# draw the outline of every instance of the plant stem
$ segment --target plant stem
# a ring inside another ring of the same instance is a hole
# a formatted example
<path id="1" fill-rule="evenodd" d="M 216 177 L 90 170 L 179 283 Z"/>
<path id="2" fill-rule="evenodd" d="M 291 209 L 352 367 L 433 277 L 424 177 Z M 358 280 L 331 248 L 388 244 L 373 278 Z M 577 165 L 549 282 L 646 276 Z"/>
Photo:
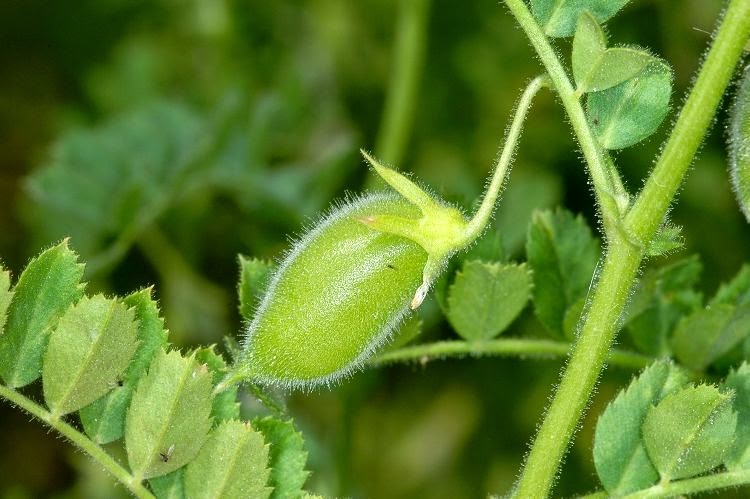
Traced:
<path id="1" fill-rule="evenodd" d="M 608 165 L 603 157 L 603 153 L 592 131 L 578 96 L 573 87 L 562 64 L 543 31 L 532 16 L 523 0 L 505 0 L 505 2 L 531 42 L 546 70 L 552 83 L 561 99 L 586 161 L 606 227 L 620 219 L 620 210 L 617 203 L 618 186 L 623 186 L 618 173 Z"/>
<path id="2" fill-rule="evenodd" d="M 401 0 L 396 40 L 394 50 L 395 58 L 383 116 L 379 128 L 375 150 L 377 156 L 388 164 L 396 165 L 402 162 L 414 118 L 414 112 L 417 102 L 417 92 L 423 65 L 426 43 L 427 22 L 431 0 Z"/>
<path id="3" fill-rule="evenodd" d="M 516 497 L 545 498 L 551 489 L 560 463 L 567 449 L 606 359 L 617 329 L 617 325 L 644 253 L 644 249 L 661 223 L 681 181 L 710 123 L 736 65 L 742 54 L 742 49 L 750 33 L 750 0 L 732 0 L 692 91 L 652 175 L 628 216 L 626 225 L 639 244 L 635 245 L 619 231 L 609 233 L 608 248 L 602 272 L 595 287 L 590 307 L 557 391 L 536 437 L 514 493 Z M 561 97 L 574 127 L 580 127 L 579 118 L 573 115 L 581 106 L 571 106 L 567 95 L 570 85 L 555 54 L 522 0 L 505 0 L 534 45 L 552 77 L 553 83 L 562 87 Z M 592 174 L 600 169 L 600 165 L 591 163 L 589 147 L 581 143 Z M 595 161 L 600 161 L 602 157 L 595 155 Z"/>
<path id="4" fill-rule="evenodd" d="M 487 225 L 495 208 L 495 204 L 513 159 L 526 116 L 531 106 L 533 99 L 538 91 L 549 84 L 549 79 L 545 74 L 535 78 L 528 84 L 519 101 L 504 144 L 494 170 L 492 178 L 479 208 L 468 224 L 465 231 L 465 245 L 470 244 L 479 236 Z"/>
<path id="5" fill-rule="evenodd" d="M 0 396 L 22 409 L 57 431 L 67 438 L 81 450 L 90 456 L 129 490 L 135 497 L 153 499 L 154 497 L 144 485 L 138 481 L 122 466 L 99 446 L 72 426 L 57 418 L 53 418 L 50 412 L 35 402 L 29 399 L 22 394 L 3 385 L 0 385 Z"/>
<path id="6" fill-rule="evenodd" d="M 541 339 L 502 338 L 492 340 L 472 342 L 458 340 L 450 341 L 443 341 L 405 347 L 381 354 L 371 360 L 370 364 L 374 366 L 392 363 L 410 361 L 421 361 L 468 356 L 478 357 L 482 356 L 533 357 L 542 359 L 563 357 L 567 355 L 570 349 L 570 344 L 566 342 Z M 612 350 L 609 355 L 609 363 L 625 368 L 640 369 L 652 362 L 653 358 L 632 352 Z"/>
<path id="7" fill-rule="evenodd" d="M 732 0 L 724 14 L 723 21 L 692 90 L 676 122 L 672 132 L 660 156 L 641 193 L 625 219 L 626 226 L 643 247 L 648 243 L 660 224 L 713 119 L 714 110 L 718 105 L 734 73 L 735 66 L 741 57 L 750 32 L 750 0 Z"/>
<path id="8" fill-rule="evenodd" d="M 669 498 L 670 497 L 694 494 L 699 492 L 750 484 L 750 470 L 740 470 L 712 474 L 710 475 L 676 481 L 663 484 L 658 484 L 646 489 L 626 495 L 623 499 Z"/>
<path id="9" fill-rule="evenodd" d="M 521 498 L 542 498 L 547 496 L 552 486 L 560 463 L 566 451 L 600 373 L 608 357 L 611 344 L 617 331 L 618 320 L 627 300 L 631 284 L 635 280 L 642 254 L 616 233 L 610 240 L 605 262 L 578 340 L 575 344 L 557 391 L 537 434 L 518 483 L 514 495 Z"/>

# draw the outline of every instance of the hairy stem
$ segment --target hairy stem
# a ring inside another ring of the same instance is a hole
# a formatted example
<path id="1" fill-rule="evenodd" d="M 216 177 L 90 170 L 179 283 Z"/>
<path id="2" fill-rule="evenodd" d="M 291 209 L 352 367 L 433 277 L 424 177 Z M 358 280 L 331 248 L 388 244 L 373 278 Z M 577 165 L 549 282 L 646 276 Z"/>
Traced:
<path id="1" fill-rule="evenodd" d="M 405 347 L 383 353 L 372 359 L 369 363 L 374 366 L 391 363 L 413 361 L 422 361 L 467 356 L 478 357 L 482 356 L 531 357 L 542 359 L 550 359 L 563 357 L 567 355 L 570 349 L 570 344 L 566 342 L 541 339 L 506 338 L 475 342 L 470 342 L 458 340 L 450 341 L 443 341 Z M 637 353 L 624 351 L 612 350 L 609 355 L 609 363 L 623 368 L 642 369 L 655 359 Z"/>
<path id="2" fill-rule="evenodd" d="M 105 452 L 102 448 L 76 429 L 58 418 L 54 418 L 50 412 L 35 402 L 29 399 L 22 394 L 3 385 L 0 385 L 0 396 L 12 403 L 57 431 L 90 456 L 129 490 L 135 496 L 139 498 L 154 498 L 150 491 L 139 481 L 134 478 L 130 473 L 111 456 Z"/>
<path id="3" fill-rule="evenodd" d="M 622 185 L 619 175 L 607 162 L 590 126 L 578 96 L 562 64 L 546 36 L 529 11 L 523 0 L 505 0 L 505 2 L 531 42 L 545 68 L 554 87 L 561 99 L 586 161 L 606 228 L 621 218 L 617 200 L 618 191 Z"/>
<path id="4" fill-rule="evenodd" d="M 386 99 L 384 111 L 377 137 L 375 150 L 378 157 L 390 164 L 398 164 L 402 161 L 413 123 L 420 77 L 422 70 L 427 39 L 426 34 L 430 0 L 403 0 L 399 6 L 400 10 L 394 52 L 395 58 L 393 66 L 392 76 Z"/>
<path id="5" fill-rule="evenodd" d="M 643 247 L 647 244 L 661 223 L 678 188 L 697 151 L 714 116 L 713 110 L 717 107 L 734 73 L 735 66 L 741 57 L 750 32 L 750 0 L 732 0 L 724 14 L 723 21 L 692 90 L 655 165 L 642 191 L 626 218 L 626 226 Z"/>
<path id="6" fill-rule="evenodd" d="M 630 288 L 636 277 L 646 247 L 663 219 L 681 181 L 690 164 L 719 104 L 750 33 L 750 0 L 731 0 L 710 51 L 656 167 L 626 220 L 626 226 L 639 244 L 635 246 L 618 231 L 611 232 L 602 273 L 596 284 L 589 310 L 556 393 L 535 439 L 514 493 L 516 497 L 542 498 L 549 494 L 560 464 L 607 358 Z M 556 85 L 560 84 L 562 98 L 575 129 L 581 139 L 579 118 L 585 120 L 584 116 L 574 117 L 581 106 L 573 106 L 567 95 L 570 85 L 555 54 L 522 0 L 505 0 L 533 43 Z M 582 142 L 582 148 L 593 177 L 596 170 L 601 175 L 601 157 Z"/>
<path id="7" fill-rule="evenodd" d="M 549 80 L 545 74 L 535 78 L 529 83 L 521 96 L 499 157 L 494 169 L 493 175 L 480 206 L 466 228 L 464 236 L 467 245 L 480 236 L 490 219 L 494 210 L 496 202 L 512 162 L 513 158 L 526 116 L 531 106 L 533 99 L 539 90 L 549 84 Z"/>

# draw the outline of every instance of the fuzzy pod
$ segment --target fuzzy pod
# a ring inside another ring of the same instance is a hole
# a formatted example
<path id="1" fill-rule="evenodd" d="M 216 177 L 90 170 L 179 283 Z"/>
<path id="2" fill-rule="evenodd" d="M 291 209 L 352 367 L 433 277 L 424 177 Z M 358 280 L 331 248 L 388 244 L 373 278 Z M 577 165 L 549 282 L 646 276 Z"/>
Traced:
<path id="1" fill-rule="evenodd" d="M 395 194 L 382 193 L 366 195 L 337 206 L 293 246 L 270 279 L 266 292 L 247 330 L 241 357 L 234 371 L 239 378 L 289 388 L 302 388 L 331 383 L 357 368 L 385 341 L 407 313 L 412 296 L 422 281 L 427 252 L 414 241 L 367 227 L 360 219 L 374 214 L 418 219 L 421 214 L 417 207 Z"/>
<path id="2" fill-rule="evenodd" d="M 732 183 L 740 207 L 748 222 L 750 222 L 750 64 L 744 70 L 742 78 L 739 84 L 731 114 L 729 128 L 729 164 Z"/>

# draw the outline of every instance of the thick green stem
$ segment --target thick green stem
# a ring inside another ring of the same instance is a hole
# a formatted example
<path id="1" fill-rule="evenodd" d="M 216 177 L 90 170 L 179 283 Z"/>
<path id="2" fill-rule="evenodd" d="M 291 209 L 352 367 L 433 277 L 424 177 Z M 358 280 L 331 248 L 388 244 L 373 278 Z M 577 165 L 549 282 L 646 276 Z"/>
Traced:
<path id="1" fill-rule="evenodd" d="M 616 234 L 609 242 L 609 249 L 584 323 L 556 393 L 537 435 L 514 493 L 515 498 L 542 498 L 547 496 L 552 486 L 560 463 L 575 431 L 600 373 L 607 359 L 621 313 L 625 306 L 630 288 L 636 277 L 642 254 Z"/>
<path id="2" fill-rule="evenodd" d="M 620 219 L 620 209 L 618 205 L 618 191 L 622 183 L 617 172 L 607 162 L 590 126 L 578 96 L 562 64 L 546 36 L 529 11 L 523 0 L 505 0 L 510 10 L 528 37 L 546 69 L 550 79 L 561 100 L 577 138 L 588 167 L 598 202 L 607 228 Z"/>
<path id="3" fill-rule="evenodd" d="M 513 159 L 526 116 L 531 106 L 533 99 L 538 91 L 549 84 L 549 79 L 543 75 L 535 78 L 528 84 L 519 101 L 504 144 L 494 170 L 493 175 L 480 206 L 466 228 L 464 235 L 465 240 L 464 245 L 468 245 L 477 238 L 488 224 L 494 210 L 497 199 Z"/>
<path id="4" fill-rule="evenodd" d="M 54 418 L 51 413 L 38 404 L 29 399 L 20 393 L 0 384 L 0 396 L 33 416 L 57 431 L 90 456 L 129 490 L 135 497 L 153 499 L 154 497 L 151 493 L 141 482 L 137 480 L 111 456 L 105 452 L 102 448 L 73 427 L 58 418 Z"/>
<path id="5" fill-rule="evenodd" d="M 618 231 L 609 233 L 608 248 L 602 272 L 595 287 L 588 313 L 557 391 L 536 437 L 514 493 L 515 497 L 542 498 L 549 494 L 559 467 L 603 367 L 616 332 L 619 319 L 643 256 L 643 249 L 653 236 L 663 219 L 681 181 L 690 164 L 719 104 L 750 33 L 750 0 L 732 0 L 698 78 L 656 167 L 626 220 L 626 227 L 639 244 L 635 246 Z M 581 140 L 579 117 L 575 117 L 580 107 L 572 105 L 567 95 L 570 85 L 555 54 L 522 0 L 504 0 L 529 36 L 558 88 L 573 125 Z M 582 140 L 582 147 L 592 173 L 601 171 L 601 156 L 589 154 Z"/>
<path id="6" fill-rule="evenodd" d="M 378 355 L 370 361 L 370 365 L 376 366 L 386 364 L 399 362 L 418 361 L 422 362 L 435 359 L 470 356 L 475 357 L 487 356 L 520 357 L 528 358 L 551 359 L 565 357 L 570 349 L 570 344 L 566 342 L 540 339 L 510 338 L 498 339 L 478 342 L 456 341 L 443 341 L 404 347 Z M 632 369 L 640 369 L 648 365 L 654 359 L 637 353 L 624 351 L 612 350 L 609 354 L 609 363 L 620 367 Z"/>
<path id="7" fill-rule="evenodd" d="M 389 164 L 396 165 L 402 162 L 414 119 L 420 75 L 422 70 L 426 44 L 427 21 L 429 12 L 430 0 L 401 0 L 400 11 L 394 52 L 395 58 L 383 116 L 381 122 L 375 149 L 377 156 Z"/>
<path id="8" fill-rule="evenodd" d="M 675 124 L 672 132 L 658 160 L 641 193 L 626 218 L 626 226 L 643 247 L 648 243 L 662 221 L 675 194 L 701 143 L 714 115 L 714 111 L 721 99 L 734 73 L 735 66 L 741 57 L 750 32 L 750 0 L 732 0 L 724 14 L 723 21 L 692 90 Z"/>

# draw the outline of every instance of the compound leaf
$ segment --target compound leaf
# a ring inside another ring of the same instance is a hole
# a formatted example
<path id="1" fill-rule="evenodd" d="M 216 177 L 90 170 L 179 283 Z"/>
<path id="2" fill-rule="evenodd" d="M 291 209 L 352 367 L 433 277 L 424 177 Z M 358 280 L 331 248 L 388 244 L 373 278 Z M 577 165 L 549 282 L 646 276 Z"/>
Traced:
<path id="1" fill-rule="evenodd" d="M 196 458 L 187 465 L 184 476 L 185 493 L 187 497 L 209 497 L 233 499 L 256 498 L 268 498 L 272 490 L 265 485 L 269 477 L 268 460 L 268 447 L 264 442 L 262 435 L 253 429 L 249 423 L 235 420 L 224 422 L 212 431 Z"/>
<path id="2" fill-rule="evenodd" d="M 729 165 L 732 184 L 738 200 L 740 207 L 746 218 L 750 223 L 750 64 L 745 69 L 735 99 L 730 118 L 729 131 Z"/>
<path id="3" fill-rule="evenodd" d="M 254 312 L 258 305 L 270 275 L 273 269 L 273 264 L 265 260 L 254 258 L 249 258 L 239 254 L 238 258 L 240 266 L 240 276 L 238 284 L 239 306 L 240 316 L 246 320 L 250 320 Z"/>
<path id="4" fill-rule="evenodd" d="M 143 289 L 124 298 L 123 302 L 134 310 L 137 327 L 138 348 L 123 377 L 121 384 L 102 397 L 80 410 L 79 415 L 85 431 L 96 442 L 102 444 L 111 442 L 122 437 L 124 429 L 126 412 L 139 379 L 145 374 L 156 353 L 166 345 L 168 333 L 164 327 L 164 322 L 160 315 L 158 306 L 151 296 L 151 289 Z"/>
<path id="5" fill-rule="evenodd" d="M 77 410 L 89 404 L 117 386 L 117 380 L 126 369 L 137 348 L 136 324 L 133 311 L 119 301 L 107 299 L 100 294 L 90 298 L 85 296 L 62 316 L 50 337 L 43 363 L 43 381 L 44 397 L 53 415 L 63 415 Z"/>
<path id="6" fill-rule="evenodd" d="M 687 478 L 709 471 L 723 462 L 728 449 L 732 446 L 738 416 L 732 409 L 732 397 L 709 385 L 701 385 L 687 388 L 668 395 L 647 413 L 642 429 L 645 445 L 652 462 L 663 480 Z"/>
<path id="7" fill-rule="evenodd" d="M 553 37 L 565 37 L 573 35 L 576 25 L 581 13 L 588 10 L 595 20 L 601 23 L 613 17 L 629 0 L 531 0 L 531 10 L 547 35 Z"/>
<path id="8" fill-rule="evenodd" d="M 533 300 L 537 317 L 548 330 L 559 337 L 564 337 L 564 319 L 567 310 L 586 295 L 599 257 L 599 243 L 582 217 L 573 215 L 569 212 L 559 209 L 553 212 L 549 211 L 535 212 L 529 227 L 526 251 L 533 278 Z"/>
<path id="9" fill-rule="evenodd" d="M 252 426 L 262 433 L 266 442 L 270 445 L 269 460 L 270 476 L 270 485 L 274 488 L 271 497 L 275 499 L 298 498 L 303 496 L 302 488 L 309 474 L 305 469 L 307 454 L 305 450 L 302 435 L 296 431 L 291 421 L 284 421 L 271 416 L 262 418 L 257 418 L 252 421 Z"/>
<path id="10" fill-rule="evenodd" d="M 743 363 L 737 370 L 730 372 L 723 386 L 728 389 L 734 392 L 733 408 L 737 414 L 737 422 L 736 437 L 734 442 L 726 457 L 725 462 L 727 469 L 731 470 L 750 469 L 750 364 Z"/>
<path id="11" fill-rule="evenodd" d="M 589 94 L 587 101 L 587 114 L 600 144 L 607 149 L 621 149 L 635 144 L 653 134 L 664 119 L 668 111 L 673 77 L 670 67 L 662 61 L 654 59 L 635 76 L 622 83 L 602 91 Z"/>
<path id="12" fill-rule="evenodd" d="M 528 301 L 531 289 L 531 278 L 525 265 L 486 263 L 477 260 L 465 261 L 462 269 L 458 272 L 454 282 L 449 291 L 448 301 L 449 307 L 448 318 L 458 334 L 467 340 L 476 341 L 491 339 L 504 331 L 522 310 Z"/>
<path id="13" fill-rule="evenodd" d="M 167 200 L 178 192 L 176 184 L 186 175 L 191 157 L 199 151 L 203 143 L 201 139 L 205 126 L 195 113 L 181 103 L 154 102 L 142 108 L 120 115 L 96 128 L 67 132 L 54 144 L 50 162 L 28 177 L 26 188 L 33 202 L 31 211 L 32 225 L 44 238 L 53 238 L 65 234 L 71 235 L 83 254 L 92 255 L 104 250 L 125 234 L 137 233 L 163 211 Z M 133 237 L 116 246 L 121 255 L 133 241 Z"/>
<path id="14" fill-rule="evenodd" d="M 670 362 L 664 361 L 657 361 L 646 369 L 609 404 L 597 422 L 595 433 L 593 454 L 595 466 L 600 479 L 608 493 L 618 496 L 645 488 L 656 482 L 659 476 L 649 458 L 641 436 L 641 428 L 649 409 L 660 401 L 667 395 L 685 386 L 688 380 L 686 374 Z"/>
<path id="15" fill-rule="evenodd" d="M 27 385 L 37 379 L 41 374 L 43 357 L 51 330 L 59 318 L 83 293 L 83 286 L 79 282 L 83 274 L 83 265 L 78 263 L 76 254 L 68 248 L 67 240 L 58 245 L 46 250 L 30 262 L 21 275 L 13 290 L 14 294 L 9 306 L 5 331 L 0 338 L 0 375 L 9 387 L 15 388 Z"/>
<path id="16" fill-rule="evenodd" d="M 212 389 L 211 376 L 206 366 L 198 363 L 193 356 L 184 359 L 177 350 L 168 353 L 161 350 L 156 354 L 146 375 L 142 377 L 136 388 L 126 417 L 125 432 L 125 441 L 130 467 L 135 477 L 150 478 L 166 474 L 182 466 L 194 458 L 203 444 L 211 427 Z"/>

